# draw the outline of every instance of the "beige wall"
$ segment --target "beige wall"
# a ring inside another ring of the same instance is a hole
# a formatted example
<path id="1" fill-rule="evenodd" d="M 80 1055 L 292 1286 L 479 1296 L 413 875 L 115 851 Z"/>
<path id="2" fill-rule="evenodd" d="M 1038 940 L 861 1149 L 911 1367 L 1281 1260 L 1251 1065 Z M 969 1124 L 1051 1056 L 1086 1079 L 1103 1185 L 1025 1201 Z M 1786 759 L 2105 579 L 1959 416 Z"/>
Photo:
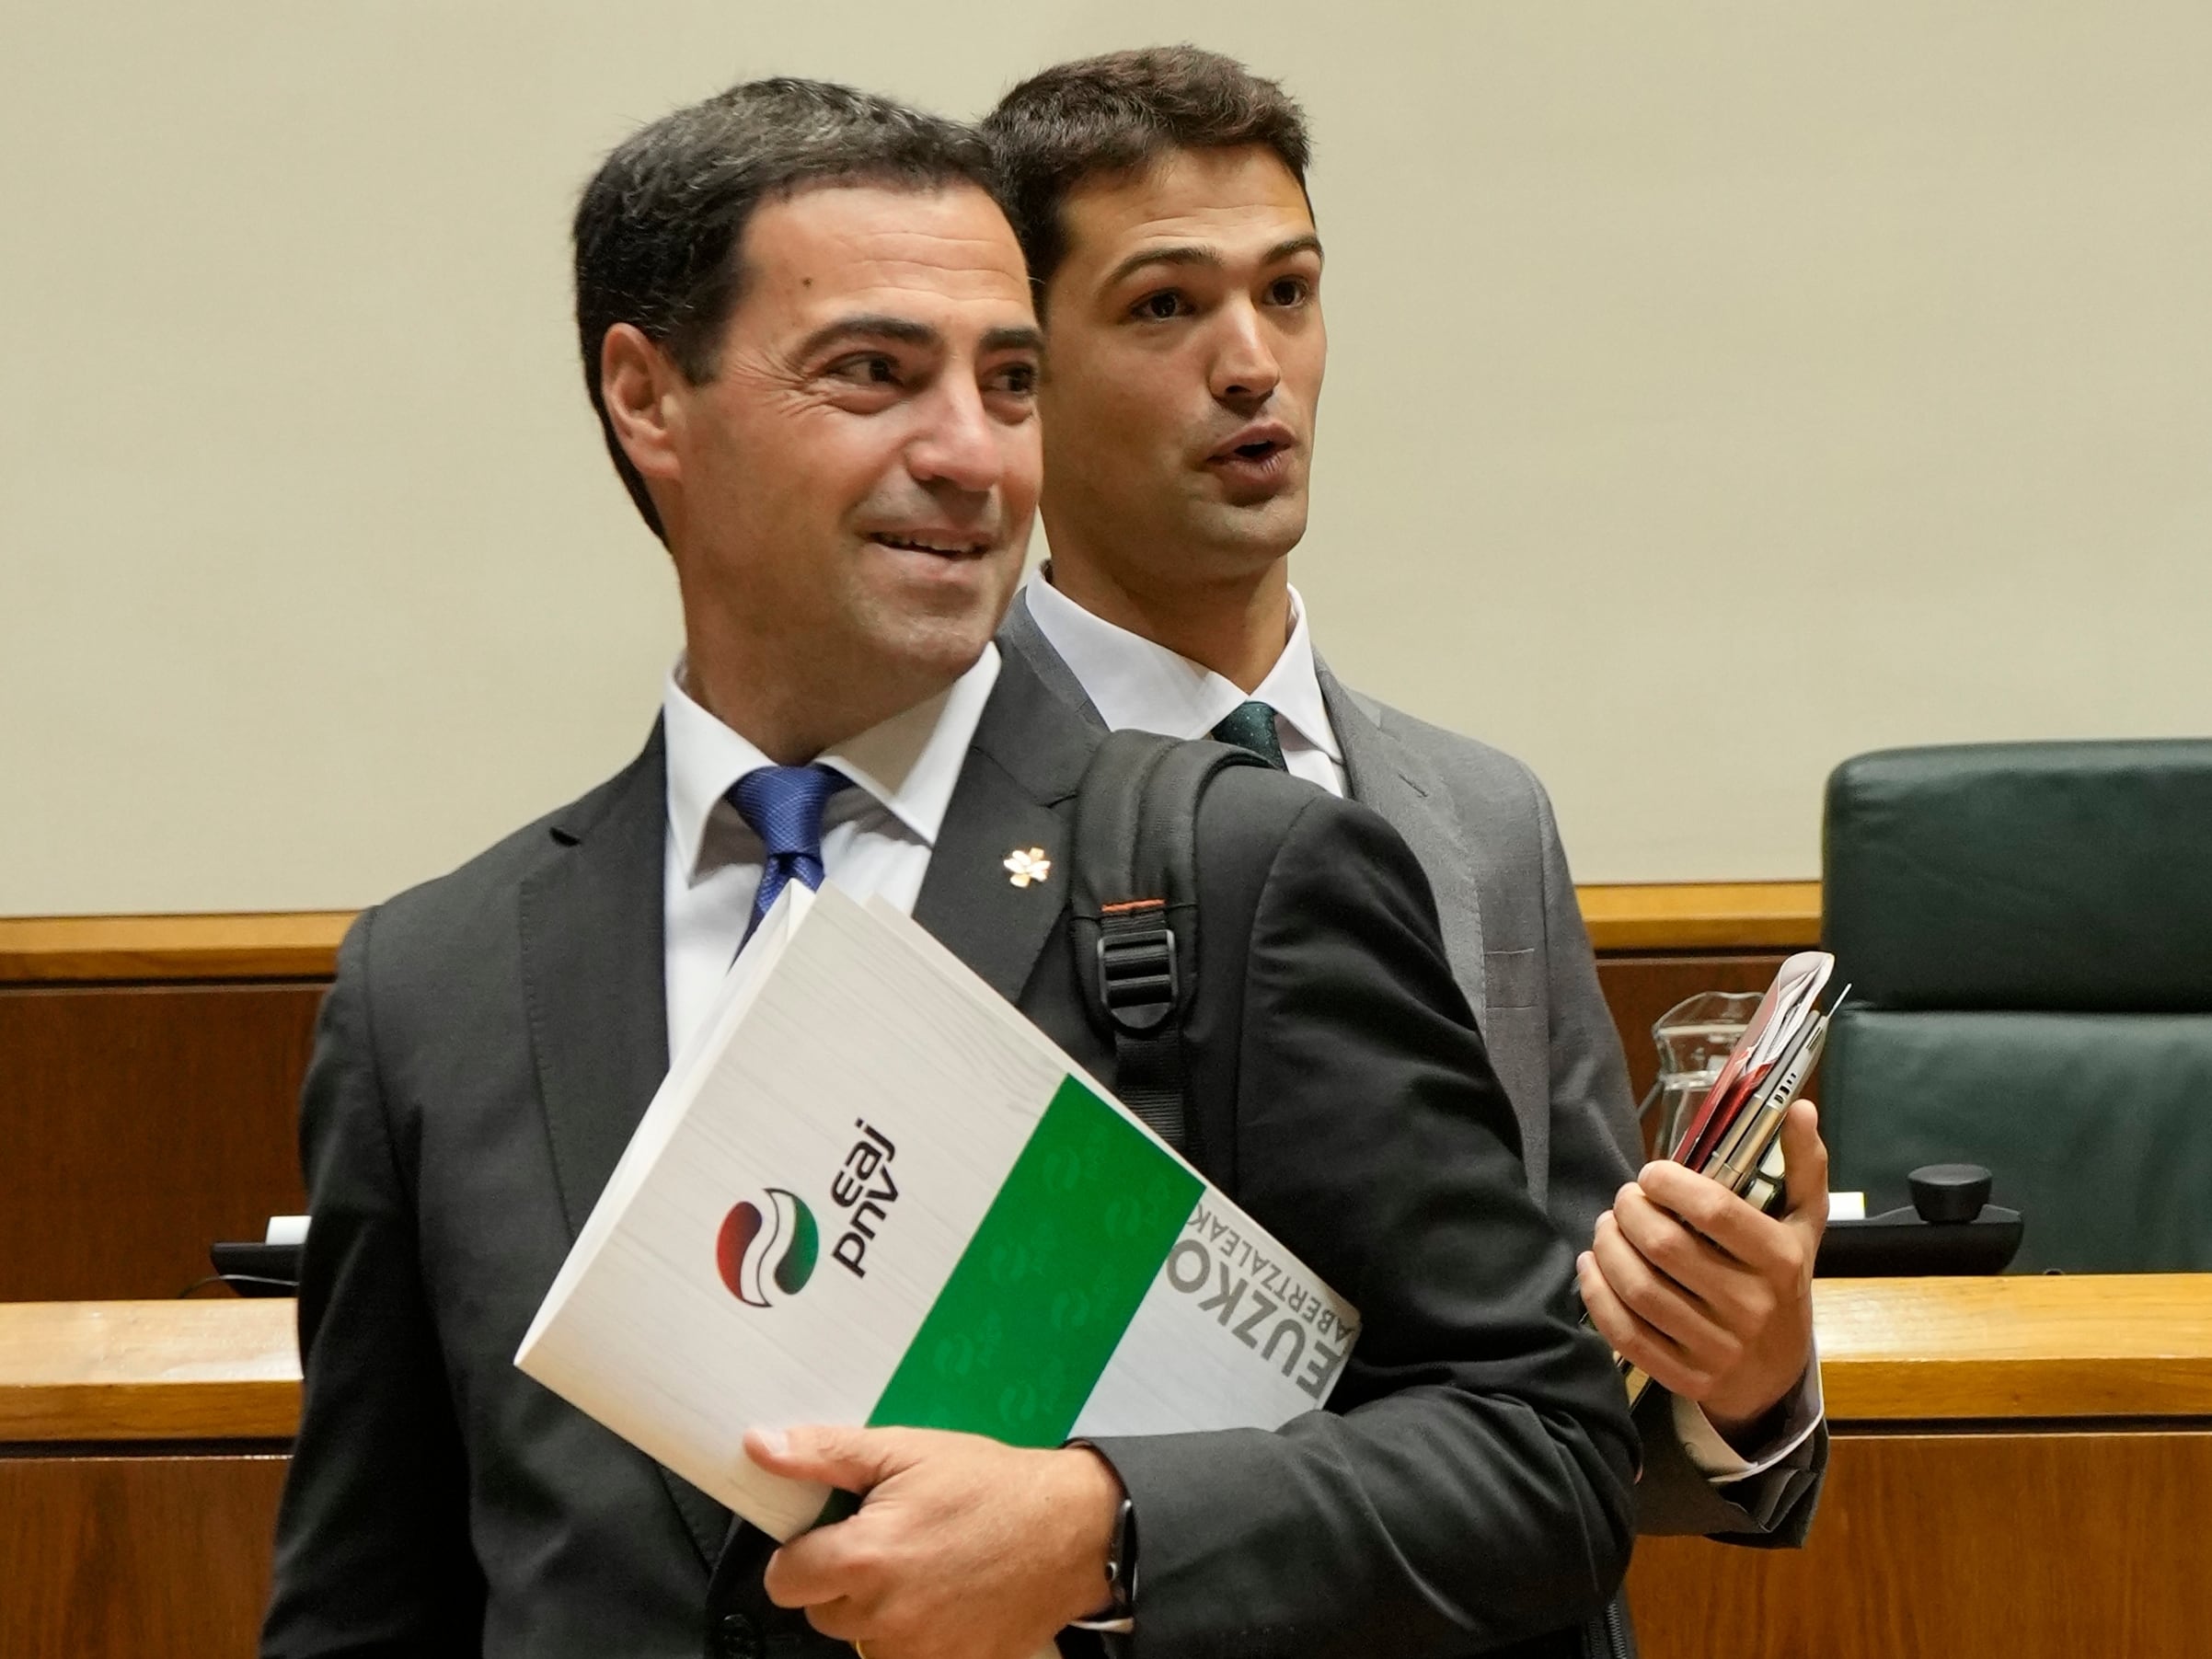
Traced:
<path id="1" fill-rule="evenodd" d="M 2036 735 L 2198 732 L 2212 725 L 2212 12 L 2190 4 L 1512 5 L 814 4 L 0 4 L 0 913 L 350 906 L 434 872 L 605 774 L 641 739 L 676 635 L 669 582 L 602 457 L 573 363 L 564 268 L 566 213 L 598 155 L 638 121 L 738 77 L 780 70 L 843 77 L 968 113 L 1038 63 L 1109 45 L 1196 36 L 1288 78 L 1315 116 L 1333 347 L 1313 536 L 1296 563 L 1327 654 L 1357 684 L 1524 755 L 1549 781 L 1585 880 L 1793 877 L 1816 870 L 1819 780 L 1836 759 L 1883 743 Z"/>

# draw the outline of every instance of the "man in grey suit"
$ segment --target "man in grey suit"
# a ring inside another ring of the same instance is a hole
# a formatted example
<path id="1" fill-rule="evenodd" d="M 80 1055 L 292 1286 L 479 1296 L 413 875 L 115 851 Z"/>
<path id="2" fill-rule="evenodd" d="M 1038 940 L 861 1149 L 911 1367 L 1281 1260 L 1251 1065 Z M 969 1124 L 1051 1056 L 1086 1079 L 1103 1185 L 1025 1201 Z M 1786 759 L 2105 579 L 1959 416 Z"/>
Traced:
<path id="1" fill-rule="evenodd" d="M 1308 470 L 1326 349 L 1320 307 L 1321 248 L 1304 187 L 1308 140 L 1302 114 L 1278 86 L 1211 52 L 1178 48 L 1117 53 L 1047 70 L 1010 92 L 984 124 L 1004 167 L 1046 332 L 1044 520 L 1054 561 L 1016 600 L 1000 639 L 1077 706 L 1102 723 L 1248 743 L 1293 773 L 1372 806 L 1407 838 L 1433 885 L 1451 960 L 1516 1109 L 1530 1191 L 1579 1249 L 1579 1285 L 1596 1322 L 1616 1347 L 1662 1383 L 1639 1413 L 1646 1460 L 1639 1498 L 1645 1530 L 1715 1533 L 1755 1542 L 1802 1541 L 1826 1452 L 1811 1347 L 1810 1273 L 1826 1213 L 1826 1155 L 1808 1105 L 1788 1123 L 1789 1214 L 1772 1220 L 1678 1166 L 1642 1162 L 1623 1064 L 1545 791 L 1517 760 L 1348 691 L 1317 659 L 1285 566 L 1306 526 Z"/>
<path id="2" fill-rule="evenodd" d="M 863 1495 L 856 1514 L 778 1547 L 513 1367 L 514 1351 L 653 1093 L 758 917 L 787 881 L 825 880 L 908 912 L 1087 1068 L 1110 1066 L 1070 925 L 1066 865 L 1080 782 L 1101 734 L 991 639 L 1019 574 L 1039 483 L 1038 339 L 1023 262 L 974 131 L 837 86 L 778 80 L 742 86 L 654 123 L 617 149 L 585 191 L 576 219 L 578 324 L 587 382 L 620 474 L 673 558 L 686 643 L 643 752 L 615 778 L 446 875 L 365 913 L 347 936 L 302 1100 L 302 1143 L 313 1212 L 299 1307 L 305 1406 L 282 1504 L 264 1654 L 750 1659 L 866 1651 L 867 1659 L 1028 1659 L 1070 1623 L 1145 1655 L 1568 1654 L 1626 1565 L 1633 1434 L 1601 1342 L 1576 1323 L 1572 1259 L 1524 1188 L 1512 1110 L 1454 979 L 1419 866 L 1378 816 L 1255 766 L 1230 768 L 1209 791 L 1195 825 L 1213 958 L 1191 1012 L 1190 1080 L 1204 1171 L 1361 1311 L 1364 1330 L 1326 1404 L 1275 1431 L 1135 1437 L 1041 1449 L 920 1429 L 755 1425 L 755 1461 Z M 1020 884 L 1008 879 L 1008 849 L 1043 849 Z"/>

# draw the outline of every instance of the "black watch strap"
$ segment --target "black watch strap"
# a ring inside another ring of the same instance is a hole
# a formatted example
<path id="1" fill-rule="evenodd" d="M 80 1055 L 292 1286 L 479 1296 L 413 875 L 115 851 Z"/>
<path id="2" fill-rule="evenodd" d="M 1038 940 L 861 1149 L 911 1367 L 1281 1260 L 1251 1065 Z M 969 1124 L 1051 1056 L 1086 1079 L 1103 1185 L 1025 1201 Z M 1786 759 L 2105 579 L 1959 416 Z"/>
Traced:
<path id="1" fill-rule="evenodd" d="M 1106 1571 L 1109 1593 L 1109 1602 L 1094 1616 L 1075 1621 L 1075 1628 L 1107 1632 L 1127 1632 L 1132 1627 L 1136 1592 L 1138 1538 L 1134 1501 L 1123 1495 L 1110 1544 Z"/>

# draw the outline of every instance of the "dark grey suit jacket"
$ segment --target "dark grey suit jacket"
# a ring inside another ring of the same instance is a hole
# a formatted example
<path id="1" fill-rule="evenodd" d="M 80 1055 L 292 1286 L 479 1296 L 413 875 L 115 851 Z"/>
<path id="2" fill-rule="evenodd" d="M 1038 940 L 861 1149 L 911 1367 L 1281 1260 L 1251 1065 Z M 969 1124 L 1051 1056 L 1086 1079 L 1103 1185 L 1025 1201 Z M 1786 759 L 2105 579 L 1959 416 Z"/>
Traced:
<path id="1" fill-rule="evenodd" d="M 1429 879 L 1448 957 L 1516 1114 L 1530 1192 L 1577 1250 L 1588 1247 L 1597 1219 L 1642 1161 L 1621 1045 L 1600 988 L 1594 958 L 1547 793 L 1529 767 L 1503 752 L 1413 718 L 1346 688 L 1321 664 L 1318 677 L 1342 754 L 1350 796 L 1372 808 L 1403 837 Z M 1637 1412 L 1645 1462 L 1637 1491 L 1640 1532 L 1717 1536 L 1757 1546 L 1798 1546 L 1809 1527 L 1828 1452 L 1826 1426 L 1780 1467 L 1757 1479 L 1717 1489 L 1689 1459 L 1673 1428 L 1669 1396 L 1653 1388 Z M 1018 593 L 1000 633 L 1001 650 L 1025 660 L 1045 684 L 1094 723 L 1100 720 L 1075 675 L 1053 649 Z"/>
<path id="2" fill-rule="evenodd" d="M 666 1067 L 662 919 L 666 776 L 658 735 L 623 775 L 452 874 L 364 915 L 347 938 L 303 1100 L 302 1140 L 314 1214 L 300 1307 L 305 1410 L 282 1505 L 265 1654 L 659 1655 L 843 1651 L 764 1602 L 759 1535 L 513 1368 L 516 1345 Z M 1569 1256 L 1525 1190 L 1514 1117 L 1447 965 L 1420 867 L 1379 817 L 1268 771 L 1237 768 L 1210 792 L 1201 820 L 1200 897 L 1209 954 L 1189 1038 L 1208 1173 L 1362 1310 L 1365 1332 L 1328 1407 L 1282 1430 L 1104 1442 L 1141 1516 L 1142 1577 L 1134 1654 L 1456 1654 L 1525 1641 L 1529 1653 L 1575 1653 L 1572 1630 L 1609 1596 L 1626 1562 L 1633 1435 L 1602 1345 L 1576 1325 Z M 975 737 L 922 887 L 916 916 L 1088 1066 L 1110 1062 L 1077 984 L 1060 881 L 1017 890 L 999 866 L 1008 846 L 1041 846 L 1063 868 L 1076 789 L 1098 733 L 1009 656 Z"/>

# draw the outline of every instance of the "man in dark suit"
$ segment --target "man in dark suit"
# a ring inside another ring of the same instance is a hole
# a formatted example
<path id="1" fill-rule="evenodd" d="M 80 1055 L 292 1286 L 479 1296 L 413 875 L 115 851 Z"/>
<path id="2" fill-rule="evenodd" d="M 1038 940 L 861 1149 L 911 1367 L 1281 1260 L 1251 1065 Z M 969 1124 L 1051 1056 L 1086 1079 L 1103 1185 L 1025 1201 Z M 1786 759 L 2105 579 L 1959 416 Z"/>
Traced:
<path id="1" fill-rule="evenodd" d="M 513 1367 L 511 1356 L 657 1085 L 755 918 L 787 881 L 825 879 L 907 909 L 1088 1067 L 1110 1066 L 1077 983 L 1061 878 L 1009 882 L 1009 847 L 1064 859 L 1074 799 L 1099 732 L 990 640 L 1017 577 L 1039 483 L 1038 340 L 1022 260 L 973 132 L 840 87 L 765 81 L 675 113 L 621 145 L 585 192 L 576 222 L 579 326 L 588 384 L 618 470 L 674 562 L 687 644 L 644 753 L 617 777 L 452 873 L 363 915 L 346 939 L 304 1097 L 302 1138 L 314 1215 L 299 1305 L 305 1404 L 282 1512 L 265 1654 L 750 1655 L 865 1648 L 868 1659 L 1026 1659 L 1071 1622 L 1115 1631 L 1135 1654 L 1563 1653 L 1620 1577 L 1628 1543 L 1632 1435 L 1603 1345 L 1576 1323 L 1570 1256 L 1526 1192 L 1513 1114 L 1452 976 L 1419 866 L 1379 817 L 1258 767 L 1226 774 L 1201 812 L 1199 877 L 1212 956 L 1186 1029 L 1206 1171 L 1362 1311 L 1365 1332 L 1328 1406 L 1273 1433 L 1200 1434 L 1026 1451 L 957 1434 L 799 1426 L 755 1433 L 758 1460 L 865 1493 L 857 1514 L 778 1549 Z"/>
<path id="2" fill-rule="evenodd" d="M 984 125 L 1001 158 L 1047 336 L 1043 513 L 1053 564 L 1015 599 L 1000 640 L 1094 723 L 1245 743 L 1327 791 L 1369 804 L 1405 836 L 1434 888 L 1449 957 L 1515 1108 L 1530 1191 L 1580 1250 L 1579 1285 L 1606 1336 L 1660 1382 L 1637 1413 L 1645 1457 L 1638 1501 L 1643 1529 L 1795 1544 L 1809 1524 L 1826 1448 L 1811 1348 L 1810 1270 L 1826 1213 L 1826 1158 L 1808 1106 L 1787 1127 L 1791 1214 L 1772 1220 L 1680 1167 L 1642 1161 L 1619 1045 L 1604 1002 L 1548 797 L 1521 762 L 1345 689 L 1317 658 L 1286 563 L 1305 530 L 1314 419 L 1325 364 L 1320 244 L 1304 186 L 1308 141 L 1303 115 L 1283 89 L 1221 56 L 1187 47 L 1120 52 L 1049 69 L 1010 91 Z"/>

